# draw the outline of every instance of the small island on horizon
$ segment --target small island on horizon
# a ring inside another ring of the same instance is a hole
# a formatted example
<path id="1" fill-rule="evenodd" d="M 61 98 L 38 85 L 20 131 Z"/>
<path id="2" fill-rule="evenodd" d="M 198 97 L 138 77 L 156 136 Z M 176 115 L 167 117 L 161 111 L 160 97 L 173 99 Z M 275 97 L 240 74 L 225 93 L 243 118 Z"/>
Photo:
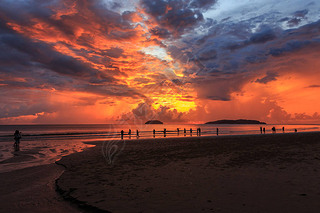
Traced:
<path id="1" fill-rule="evenodd" d="M 220 120 L 207 122 L 204 124 L 266 124 L 265 122 L 261 122 L 256 120 L 249 120 L 243 119 L 233 120 L 229 120 L 223 119 L 225 120 Z"/>
<path id="2" fill-rule="evenodd" d="M 146 124 L 162 124 L 164 123 L 158 120 L 150 120 L 145 123 Z"/>

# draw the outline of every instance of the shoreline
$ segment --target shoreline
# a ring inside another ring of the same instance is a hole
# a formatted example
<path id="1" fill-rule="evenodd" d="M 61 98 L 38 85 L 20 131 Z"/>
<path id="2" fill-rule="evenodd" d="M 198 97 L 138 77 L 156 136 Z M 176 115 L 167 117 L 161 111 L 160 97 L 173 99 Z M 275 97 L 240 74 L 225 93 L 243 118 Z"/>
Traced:
<path id="1" fill-rule="evenodd" d="M 214 140 L 217 138 L 228 138 L 232 139 L 233 138 L 253 136 L 254 137 L 272 136 L 287 135 L 292 135 L 315 134 L 320 133 L 320 131 L 310 131 L 308 132 L 299 132 L 277 133 L 255 134 L 249 134 L 227 135 L 217 135 L 195 136 L 190 136 L 190 135 L 175 137 L 158 137 L 152 138 L 154 137 L 142 138 L 129 139 L 125 138 L 124 139 L 118 138 L 101 140 L 83 141 L 82 143 L 95 146 L 105 144 L 103 143 L 116 142 L 123 142 L 128 143 L 133 142 L 135 143 L 140 141 L 141 142 L 153 142 L 172 141 L 177 142 L 186 140 L 189 141 L 197 141 L 202 139 L 205 140 L 210 140 L 210 139 Z M 77 153 L 72 153 L 68 155 L 75 154 Z"/>
<path id="2" fill-rule="evenodd" d="M 219 135 L 214 134 L 197 136 L 196 133 L 191 136 L 190 137 L 190 133 L 187 133 L 184 137 L 183 134 L 179 134 L 182 136 L 171 136 L 167 134 L 167 137 L 160 136 L 156 137 L 146 137 L 140 136 L 137 138 L 136 136 L 132 136 L 130 140 L 130 138 L 125 138 L 121 139 L 121 137 L 116 138 L 112 138 L 102 139 L 97 140 L 83 141 L 83 143 L 87 144 L 91 144 L 95 145 L 102 142 L 115 141 L 121 141 L 119 140 L 126 141 L 131 141 L 160 140 L 166 140 L 175 139 L 173 140 L 179 139 L 184 140 L 182 139 L 199 138 L 213 138 L 211 139 L 218 137 L 229 137 L 250 136 L 268 135 L 297 134 L 301 134 L 316 133 L 320 133 L 320 131 L 303 131 L 299 132 L 283 132 L 271 133 L 243 134 L 223 134 L 219 133 Z M 129 135 L 124 135 L 127 136 Z"/>
<path id="3" fill-rule="evenodd" d="M 122 151 L 114 160 L 113 164 L 108 164 L 102 153 L 105 148 L 102 142 L 88 142 L 97 146 L 81 153 L 72 154 L 62 158 L 58 163 L 65 165 L 66 170 L 56 182 L 57 186 L 74 201 L 79 202 L 84 206 L 95 207 L 102 211 L 121 212 L 130 212 L 149 211 L 155 208 L 159 213 L 173 210 L 189 212 L 195 211 L 210 212 L 214 210 L 221 212 L 233 212 L 234 209 L 226 204 L 233 198 L 233 205 L 246 211 L 270 209 L 264 212 L 280 212 L 284 209 L 293 212 L 299 212 L 302 207 L 296 202 L 308 203 L 308 210 L 320 209 L 320 205 L 314 202 L 319 199 L 320 194 L 313 191 L 319 184 L 315 181 L 320 175 L 314 173 L 319 170 L 320 155 L 315 152 L 320 150 L 319 132 L 287 133 L 248 135 L 205 136 L 197 137 L 159 138 L 128 140 Z M 260 196 L 259 187 L 264 192 L 263 197 L 274 200 L 285 201 L 288 205 L 277 202 L 266 208 L 266 201 L 251 202 Z M 210 188 L 211 182 L 218 186 L 217 192 L 203 190 Z M 311 201 L 300 201 L 301 198 L 311 195 Z M 301 191 L 292 196 L 291 192 L 299 189 L 298 184 L 299 182 Z M 252 188 L 251 184 L 254 179 L 256 187 Z M 295 177 L 291 181 L 298 183 L 289 184 L 291 177 Z M 310 179 L 306 184 L 302 178 Z M 310 174 L 307 178 L 301 173 Z M 148 203 L 142 206 L 138 203 Z M 239 185 L 237 181 L 244 182 Z M 191 180 L 186 176 L 192 176 Z M 313 169 L 310 165 L 315 165 Z M 193 198 L 190 194 L 195 194 Z"/>

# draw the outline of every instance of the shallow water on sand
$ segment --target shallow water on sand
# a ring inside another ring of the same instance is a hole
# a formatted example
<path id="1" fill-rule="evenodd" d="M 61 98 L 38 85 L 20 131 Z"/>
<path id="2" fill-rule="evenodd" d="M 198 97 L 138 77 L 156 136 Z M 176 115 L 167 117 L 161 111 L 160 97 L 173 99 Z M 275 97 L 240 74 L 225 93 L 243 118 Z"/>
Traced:
<path id="1" fill-rule="evenodd" d="M 41 165 L 53 163 L 58 160 L 62 157 L 76 152 L 82 152 L 85 148 L 92 147 L 92 145 L 85 144 L 79 141 L 69 141 L 66 143 L 62 141 L 22 141 L 20 144 L 19 150 L 15 150 L 12 142 L 0 142 L 0 173 L 7 172 L 28 167 Z"/>

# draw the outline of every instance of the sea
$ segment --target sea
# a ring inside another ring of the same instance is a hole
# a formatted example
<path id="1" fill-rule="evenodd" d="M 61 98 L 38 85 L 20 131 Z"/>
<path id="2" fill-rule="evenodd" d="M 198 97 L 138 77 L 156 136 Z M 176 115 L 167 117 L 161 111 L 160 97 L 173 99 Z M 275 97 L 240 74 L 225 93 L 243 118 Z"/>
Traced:
<path id="1" fill-rule="evenodd" d="M 261 134 L 260 127 L 265 128 L 265 134 L 272 134 L 272 127 L 276 127 L 276 134 L 290 133 L 299 132 L 309 132 L 320 131 L 320 124 L 308 125 L 295 125 L 251 124 L 212 124 L 208 125 L 204 124 L 150 124 L 146 125 L 128 124 L 64 124 L 62 125 L 0 125 L 0 172 L 6 172 L 31 166 L 41 165 L 55 162 L 62 157 L 76 152 L 80 152 L 85 149 L 94 146 L 83 142 L 98 141 L 102 143 L 106 141 L 123 140 L 129 141 L 134 139 L 182 137 L 220 136 L 229 135 L 246 135 Z M 15 130 L 20 130 L 22 137 L 19 150 L 14 150 L 13 145 L 14 141 L 13 136 Z M 197 134 L 197 128 L 201 128 L 201 136 Z M 121 132 L 123 129 L 123 138 L 121 138 Z M 166 128 L 166 134 L 163 133 Z M 139 136 L 137 138 L 137 130 Z M 131 129 L 131 134 L 128 133 Z M 155 134 L 152 133 L 155 129 Z M 284 126 L 284 133 L 282 129 Z"/>

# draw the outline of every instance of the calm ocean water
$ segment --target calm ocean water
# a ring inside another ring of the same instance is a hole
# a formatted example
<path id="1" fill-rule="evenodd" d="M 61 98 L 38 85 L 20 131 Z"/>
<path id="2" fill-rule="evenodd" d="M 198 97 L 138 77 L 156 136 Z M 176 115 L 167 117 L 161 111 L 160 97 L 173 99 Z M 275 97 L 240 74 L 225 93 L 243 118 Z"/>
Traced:
<path id="1" fill-rule="evenodd" d="M 126 125 L 112 124 L 85 124 L 81 125 L 0 125 L 0 142 L 13 142 L 13 134 L 16 129 L 22 132 L 22 141 L 33 141 L 44 140 L 48 141 L 52 140 L 57 141 L 61 140 L 66 142 L 75 140 L 88 141 L 119 139 L 121 130 L 124 130 L 124 138 L 129 139 L 128 132 L 130 128 L 132 132 L 131 138 L 136 139 L 136 130 L 139 130 L 139 138 L 153 138 L 153 129 L 156 130 L 155 138 L 164 137 L 163 131 L 165 127 L 167 132 L 166 137 L 179 137 L 190 136 L 190 128 L 192 128 L 193 132 L 192 136 L 196 136 L 196 129 L 201 127 L 201 135 L 203 136 L 216 135 L 216 129 L 219 128 L 219 135 L 233 135 L 256 134 L 260 134 L 260 127 L 264 127 L 266 130 L 266 134 L 271 133 L 271 128 L 275 126 L 278 132 L 282 132 L 282 127 L 285 127 L 285 133 L 294 132 L 294 128 L 301 132 L 320 131 L 320 125 L 221 125 L 198 125 L 190 124 L 182 125 L 184 124 L 168 125 L 132 125 L 124 124 Z M 183 134 L 184 127 L 187 131 L 186 135 Z M 180 134 L 177 134 L 177 128 L 180 128 Z"/>

